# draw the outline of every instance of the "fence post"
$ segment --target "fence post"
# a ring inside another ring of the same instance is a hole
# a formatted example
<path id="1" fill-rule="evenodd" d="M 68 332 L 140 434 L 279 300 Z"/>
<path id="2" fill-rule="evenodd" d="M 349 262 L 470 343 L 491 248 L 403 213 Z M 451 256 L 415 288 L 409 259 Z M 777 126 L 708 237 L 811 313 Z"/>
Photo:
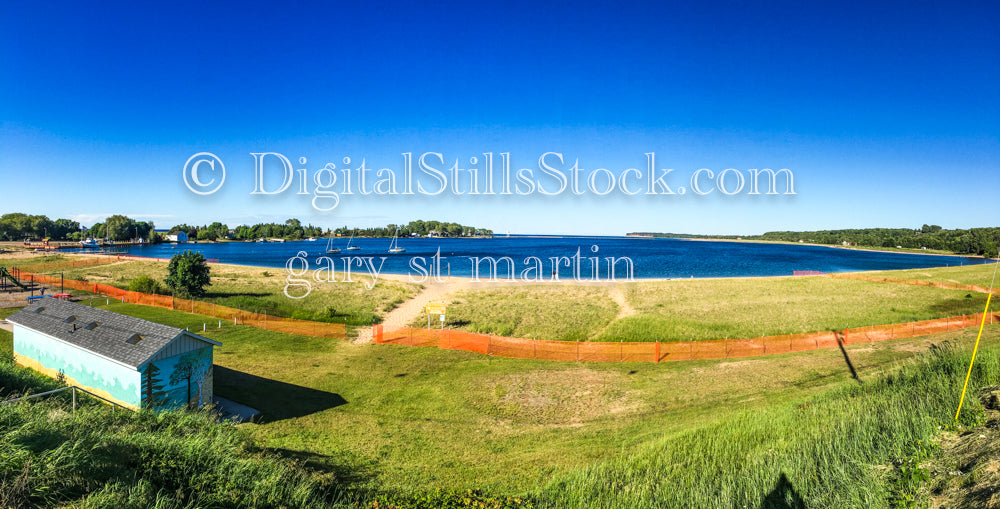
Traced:
<path id="1" fill-rule="evenodd" d="M 72 408 L 74 413 L 75 413 L 76 407 L 76 386 L 72 386 L 71 392 L 72 394 Z"/>

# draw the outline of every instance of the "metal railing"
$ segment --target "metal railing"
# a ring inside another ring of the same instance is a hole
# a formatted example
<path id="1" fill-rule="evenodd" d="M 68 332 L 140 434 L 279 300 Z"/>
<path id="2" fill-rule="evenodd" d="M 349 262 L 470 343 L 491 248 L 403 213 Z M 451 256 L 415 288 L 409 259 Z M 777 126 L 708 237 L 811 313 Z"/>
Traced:
<path id="1" fill-rule="evenodd" d="M 80 391 L 90 396 L 98 399 L 108 404 L 112 405 L 112 408 L 120 407 L 126 410 L 132 410 L 132 409 L 103 397 L 86 390 L 80 387 L 74 386 L 65 387 L 44 392 L 0 401 L 0 404 L 12 403 L 25 400 L 52 395 L 63 391 L 70 390 L 72 394 L 72 408 L 75 413 L 77 406 L 77 399 L 76 392 Z"/>

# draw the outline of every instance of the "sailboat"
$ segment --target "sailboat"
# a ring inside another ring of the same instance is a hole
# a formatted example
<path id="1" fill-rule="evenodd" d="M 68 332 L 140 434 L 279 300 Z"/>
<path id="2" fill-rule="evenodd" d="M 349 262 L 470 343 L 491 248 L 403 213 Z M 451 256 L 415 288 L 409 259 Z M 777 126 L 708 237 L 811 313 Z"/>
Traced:
<path id="1" fill-rule="evenodd" d="M 332 231 L 327 245 L 326 252 L 328 254 L 337 254 L 341 252 L 342 251 L 338 248 L 332 246 L 334 235 Z"/>
<path id="2" fill-rule="evenodd" d="M 345 250 L 351 250 L 351 251 L 355 250 L 359 250 L 362 249 L 358 246 L 356 246 L 352 245 L 353 237 L 354 235 L 352 231 L 352 234 L 346 247 Z"/>
<path id="3" fill-rule="evenodd" d="M 398 227 L 394 233 L 392 241 L 388 250 L 388 253 L 393 254 L 404 253 L 406 250 L 398 245 Z"/>

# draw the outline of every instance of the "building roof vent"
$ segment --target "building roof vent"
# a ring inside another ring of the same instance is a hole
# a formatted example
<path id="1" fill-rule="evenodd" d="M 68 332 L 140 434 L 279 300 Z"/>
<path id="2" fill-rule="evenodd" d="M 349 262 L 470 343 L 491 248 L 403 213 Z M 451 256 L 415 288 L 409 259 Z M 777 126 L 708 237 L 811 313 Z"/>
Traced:
<path id="1" fill-rule="evenodd" d="M 100 325 L 100 322 L 94 321 L 93 321 L 89 323 L 84 327 L 86 330 L 93 330 Z"/>
<path id="2" fill-rule="evenodd" d="M 145 336 L 138 333 L 134 333 L 125 341 L 128 343 L 134 345 L 141 341 Z"/>
<path id="3" fill-rule="evenodd" d="M 64 321 L 64 323 L 72 323 L 76 321 L 77 317 L 76 315 L 71 315 L 62 321 Z"/>

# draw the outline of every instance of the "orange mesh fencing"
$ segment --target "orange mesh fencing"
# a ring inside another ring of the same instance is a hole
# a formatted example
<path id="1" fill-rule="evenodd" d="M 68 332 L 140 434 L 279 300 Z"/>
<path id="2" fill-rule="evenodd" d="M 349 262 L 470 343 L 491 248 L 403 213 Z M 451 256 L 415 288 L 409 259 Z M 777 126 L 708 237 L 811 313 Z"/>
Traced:
<path id="1" fill-rule="evenodd" d="M 956 283 L 922 280 L 912 280 L 853 273 L 837 273 L 833 274 L 827 274 L 826 277 L 842 279 L 848 279 L 897 284 L 924 286 L 946 289 L 973 291 L 979 293 L 991 293 L 989 288 L 976 285 L 965 285 Z M 992 288 L 993 294 L 1000 295 L 1000 288 Z"/>
<path id="2" fill-rule="evenodd" d="M 273 331 L 308 336 L 330 338 L 346 338 L 346 325 L 278 317 L 236 309 L 211 303 L 177 298 L 167 295 L 149 294 L 125 290 L 107 285 L 67 279 L 19 270 L 17 277 L 41 283 L 57 285 L 61 283 L 66 288 L 102 295 L 127 303 L 131 303 L 175 310 L 201 315 Z"/>
<path id="3" fill-rule="evenodd" d="M 373 325 L 373 342 L 383 344 L 463 350 L 497 357 L 577 362 L 657 362 L 735 358 L 787 353 L 836 347 L 841 341 L 846 345 L 915 337 L 979 326 L 984 314 L 975 314 L 899 324 L 876 325 L 846 329 L 838 332 L 828 331 L 770 336 L 750 339 L 650 342 L 580 342 L 524 339 L 473 333 L 451 329 L 428 329 L 404 327 L 393 331 L 385 332 L 382 325 Z M 1000 323 L 1000 310 L 986 315 L 986 323 Z"/>
<path id="4" fill-rule="evenodd" d="M 735 358 L 795 352 L 834 347 L 838 345 L 837 333 L 832 331 L 780 335 L 749 339 L 648 342 L 582 342 L 539 340 L 493 336 L 449 329 L 402 328 L 394 331 L 385 332 L 380 324 L 373 327 L 373 341 L 377 343 L 462 350 L 499 357 L 582 362 L 652 362 Z M 346 325 L 275 317 L 199 301 L 129 291 L 106 285 L 59 278 L 20 270 L 14 276 L 27 280 L 31 278 L 38 283 L 61 284 L 67 288 L 101 294 L 126 302 L 177 310 L 280 332 L 318 337 L 346 338 Z M 924 336 L 978 326 L 984 315 L 980 313 L 898 324 L 878 325 L 845 329 L 840 334 L 844 345 Z M 872 280 L 978 291 L 979 287 L 921 281 L 894 280 L 855 274 L 837 274 L 830 277 Z M 1000 310 L 986 315 L 986 323 L 1000 323 Z"/>

